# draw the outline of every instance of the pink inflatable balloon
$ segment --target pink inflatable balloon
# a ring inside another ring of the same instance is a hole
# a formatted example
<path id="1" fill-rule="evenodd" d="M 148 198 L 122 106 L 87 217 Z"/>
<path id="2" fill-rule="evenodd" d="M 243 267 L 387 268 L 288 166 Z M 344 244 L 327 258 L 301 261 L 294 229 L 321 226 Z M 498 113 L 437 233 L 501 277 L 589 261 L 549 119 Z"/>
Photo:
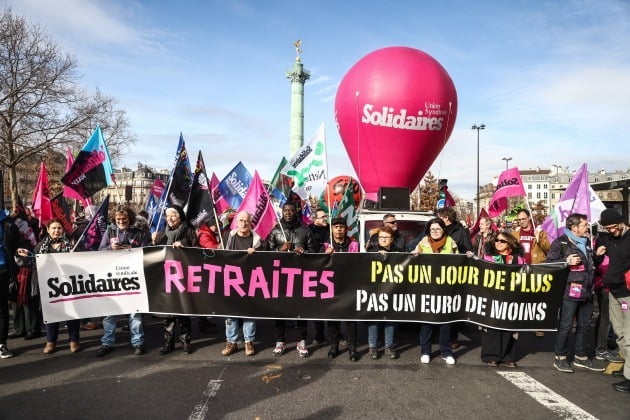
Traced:
<path id="1" fill-rule="evenodd" d="M 406 47 L 389 47 L 372 52 L 357 62 L 344 77 L 337 91 L 335 103 L 335 115 L 340 135 L 367 198 L 374 200 L 380 187 L 404 187 L 415 188 L 446 143 L 454 127 L 457 111 L 457 95 L 453 82 L 444 68 L 434 58 L 419 50 Z"/>

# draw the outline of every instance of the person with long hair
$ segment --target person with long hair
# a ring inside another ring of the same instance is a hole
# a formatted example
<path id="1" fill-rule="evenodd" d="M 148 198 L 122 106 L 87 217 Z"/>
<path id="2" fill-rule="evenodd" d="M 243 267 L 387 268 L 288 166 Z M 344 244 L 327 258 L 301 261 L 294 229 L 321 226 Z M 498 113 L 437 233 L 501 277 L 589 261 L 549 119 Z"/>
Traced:
<path id="1" fill-rule="evenodd" d="M 389 321 L 381 322 L 372 321 L 368 323 L 368 349 L 370 359 L 378 359 L 378 333 L 379 325 L 383 324 L 384 336 L 384 353 L 387 358 L 395 360 L 398 356 L 396 351 L 393 347 L 395 330 L 395 324 Z M 368 252 L 378 252 L 383 254 L 389 252 L 405 252 L 404 244 L 395 244 L 396 231 L 390 226 L 384 224 L 375 235 L 377 235 L 377 246 L 370 242 L 366 250 Z"/>
<path id="2" fill-rule="evenodd" d="M 71 252 L 73 247 L 72 243 L 64 230 L 62 221 L 58 219 L 52 219 L 47 223 L 46 228 L 47 234 L 35 247 L 34 254 L 45 254 L 54 253 Z M 66 321 L 69 340 L 70 351 L 74 353 L 78 352 L 82 349 L 79 344 L 80 326 L 80 318 Z M 59 322 L 46 324 L 46 343 L 43 352 L 46 354 L 51 354 L 56 350 L 59 328 Z M 21 248 L 16 251 L 20 257 L 27 257 L 32 254 L 25 248 Z M 37 270 L 34 269 L 32 282 L 37 285 Z"/>
<path id="3" fill-rule="evenodd" d="M 447 227 L 444 221 L 440 218 L 433 218 L 427 224 L 425 230 L 425 236 L 418 244 L 413 254 L 454 254 L 459 252 L 457 243 L 453 238 L 447 235 Z M 442 357 L 446 364 L 453 365 L 456 363 L 451 347 L 450 339 L 451 327 L 449 323 L 439 324 L 439 344 Z M 435 325 L 421 322 L 419 337 L 421 349 L 421 363 L 430 363 L 432 346 L 432 336 Z"/>
<path id="4" fill-rule="evenodd" d="M 153 245 L 170 245 L 175 248 L 190 247 L 194 247 L 198 245 L 198 240 L 194 227 L 187 222 L 185 214 L 181 206 L 176 205 L 172 205 L 167 207 L 165 211 L 166 223 L 164 230 L 153 233 Z M 175 328 L 177 322 L 179 329 L 178 339 L 183 345 L 184 354 L 192 354 L 191 335 L 191 317 L 187 316 L 168 315 L 163 322 L 164 343 L 158 354 L 165 355 L 174 350 L 175 344 Z"/>
<path id="5" fill-rule="evenodd" d="M 516 359 L 518 333 L 511 331 L 500 330 L 491 328 L 483 328 L 481 339 L 481 360 L 490 366 L 495 367 L 501 364 L 507 367 L 517 368 Z M 516 238 L 503 230 L 490 235 L 485 244 L 484 254 L 483 259 L 490 262 L 502 264 L 525 264 L 524 258 L 520 256 L 521 248 L 520 244 Z"/>

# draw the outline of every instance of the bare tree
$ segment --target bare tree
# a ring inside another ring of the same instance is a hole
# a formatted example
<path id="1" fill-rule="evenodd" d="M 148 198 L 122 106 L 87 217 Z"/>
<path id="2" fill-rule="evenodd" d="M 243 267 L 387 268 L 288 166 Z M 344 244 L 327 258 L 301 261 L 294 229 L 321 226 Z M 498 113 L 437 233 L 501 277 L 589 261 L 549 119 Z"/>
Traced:
<path id="1" fill-rule="evenodd" d="M 60 150 L 70 145 L 76 148 L 86 141 L 96 124 L 100 124 L 107 140 L 109 151 L 113 158 L 118 155 L 136 139 L 128 133 L 128 123 L 125 112 L 116 108 L 116 101 L 98 90 L 92 95 L 80 87 L 77 61 L 73 56 L 63 53 L 56 43 L 49 39 L 41 27 L 28 23 L 23 18 L 14 15 L 10 9 L 5 9 L 0 17 L 0 165 L 8 171 L 12 203 L 16 202 L 18 195 L 17 170 L 25 159 L 39 155 L 45 155 L 54 150 Z"/>

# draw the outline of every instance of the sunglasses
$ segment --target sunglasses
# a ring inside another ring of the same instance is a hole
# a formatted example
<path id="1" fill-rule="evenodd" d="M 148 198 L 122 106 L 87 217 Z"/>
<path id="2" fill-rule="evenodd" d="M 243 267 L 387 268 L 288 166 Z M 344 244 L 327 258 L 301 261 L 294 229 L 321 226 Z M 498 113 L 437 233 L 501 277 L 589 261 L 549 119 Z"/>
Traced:
<path id="1" fill-rule="evenodd" d="M 499 238 L 495 239 L 495 243 L 500 243 L 507 244 L 508 242 L 507 240 L 503 239 L 497 239 Z"/>

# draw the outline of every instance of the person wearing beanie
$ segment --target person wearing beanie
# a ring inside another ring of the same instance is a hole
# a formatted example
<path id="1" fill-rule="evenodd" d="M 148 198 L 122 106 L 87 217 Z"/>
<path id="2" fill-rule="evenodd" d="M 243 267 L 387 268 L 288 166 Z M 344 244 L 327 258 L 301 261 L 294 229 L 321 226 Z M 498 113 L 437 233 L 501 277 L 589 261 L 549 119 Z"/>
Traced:
<path id="1" fill-rule="evenodd" d="M 194 229 L 186 220 L 185 214 L 181 206 L 175 205 L 170 205 L 165 211 L 166 225 L 163 231 L 152 233 L 153 245 L 170 245 L 175 248 L 188 247 L 194 247 L 198 245 L 197 236 Z M 185 354 L 192 354 L 191 337 L 191 317 L 170 315 L 165 318 L 163 324 L 164 342 L 163 346 L 159 352 L 160 355 L 165 355 L 174 350 L 175 344 L 175 327 L 177 322 L 179 329 L 178 339 L 182 343 Z"/>
<path id="2" fill-rule="evenodd" d="M 609 301 L 609 314 L 612 325 L 617 337 L 617 342 L 621 355 L 627 360 L 623 368 L 611 374 L 624 380 L 612 385 L 615 390 L 626 393 L 630 393 L 630 364 L 627 359 L 630 355 L 630 230 L 621 214 L 616 209 L 606 209 L 601 213 L 600 224 L 607 233 L 599 237 L 597 243 L 599 244 L 596 251 L 597 258 L 601 260 L 606 254 L 609 258 L 609 267 L 603 279 L 603 285 L 610 290 Z"/>

